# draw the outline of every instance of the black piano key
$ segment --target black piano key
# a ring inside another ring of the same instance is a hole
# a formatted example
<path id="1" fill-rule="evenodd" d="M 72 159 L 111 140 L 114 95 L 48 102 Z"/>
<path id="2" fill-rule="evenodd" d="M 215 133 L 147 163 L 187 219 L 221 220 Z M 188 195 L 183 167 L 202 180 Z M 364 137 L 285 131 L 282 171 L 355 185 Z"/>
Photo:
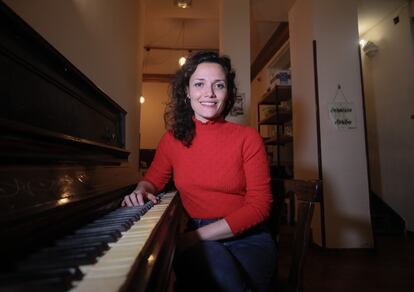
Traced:
<path id="1" fill-rule="evenodd" d="M 104 242 L 85 242 L 81 244 L 77 243 L 71 244 L 68 243 L 63 245 L 57 245 L 55 241 L 55 245 L 53 246 L 42 249 L 42 251 L 55 250 L 55 251 L 62 250 L 62 251 L 67 250 L 75 249 L 90 248 L 94 248 L 97 252 L 101 252 L 102 253 L 107 250 L 109 249 L 109 247 L 108 243 Z"/>
<path id="2" fill-rule="evenodd" d="M 113 226 L 123 226 L 123 227 L 128 229 L 133 225 L 135 221 L 131 221 L 130 219 L 124 219 L 126 220 L 112 221 L 98 221 L 90 223 L 84 226 L 85 228 L 92 227 L 96 227 Z"/>
<path id="3" fill-rule="evenodd" d="M 128 216 L 117 217 L 113 217 L 105 218 L 98 219 L 88 224 L 94 225 L 107 224 L 122 224 L 131 225 L 135 222 L 139 220 L 139 215 L 137 216 L 128 215 Z"/>
<path id="4" fill-rule="evenodd" d="M 41 256 L 31 258 L 23 263 L 23 265 L 27 263 L 41 263 L 45 262 L 62 261 L 69 261 L 73 260 L 75 261 L 79 259 L 89 259 L 92 261 L 98 258 L 88 253 L 77 253 L 75 254 L 56 254 L 52 255 L 44 254 Z"/>
<path id="5" fill-rule="evenodd" d="M 85 229 L 80 232 L 77 231 L 74 233 L 66 236 L 65 239 L 70 238 L 77 238 L 94 237 L 102 235 L 105 235 L 112 236 L 116 242 L 122 235 L 120 230 L 114 229 L 88 229 L 90 230 Z"/>
<path id="6" fill-rule="evenodd" d="M 99 246 L 107 250 L 109 249 L 108 241 L 100 241 L 100 242 L 96 240 L 66 240 L 62 239 L 57 241 L 56 240 L 55 245 L 58 247 L 62 247 L 67 248 L 71 247 L 76 248 L 80 247 Z"/>
<path id="7" fill-rule="evenodd" d="M 85 253 L 89 255 L 94 257 L 98 257 L 102 255 L 104 252 L 104 250 L 99 248 L 93 247 L 65 248 L 61 249 L 56 247 L 52 247 L 52 248 L 43 249 L 38 251 L 37 253 L 33 254 L 29 257 L 29 260 L 36 259 L 36 258 L 49 257 L 47 256 L 53 257 L 59 255 L 63 256 L 70 255 L 82 254 Z"/>
<path id="8" fill-rule="evenodd" d="M 72 282 L 83 278 L 82 272 L 77 268 L 57 268 L 59 269 L 47 270 L 38 270 L 13 273 L 7 274 L 0 276 L 0 291 L 28 291 L 32 292 L 39 291 L 45 292 L 50 291 L 64 291 L 72 288 Z"/>
<path id="9" fill-rule="evenodd" d="M 126 209 L 126 211 L 118 212 L 115 211 L 108 213 L 101 217 L 96 220 L 104 219 L 117 218 L 127 217 L 131 216 L 131 218 L 136 218 L 136 215 L 139 215 L 139 212 L 141 208 L 136 208 L 138 209 L 133 208 L 132 210 L 128 210 L 127 208 L 122 208 L 125 209 Z"/>
<path id="10" fill-rule="evenodd" d="M 122 221 L 126 222 L 128 221 L 132 221 L 132 223 L 140 219 L 140 215 L 139 213 L 135 213 L 133 214 L 110 214 L 97 220 L 93 222 L 96 223 L 101 222 Z"/>
<path id="11" fill-rule="evenodd" d="M 86 227 L 76 230 L 74 234 L 78 235 L 87 234 L 113 234 L 117 236 L 117 238 L 121 237 L 121 232 L 123 232 L 129 229 L 130 228 L 125 228 L 122 226 L 100 226 L 96 227 L 91 226 L 93 227 Z"/>
<path id="12" fill-rule="evenodd" d="M 84 275 L 78 267 L 70 267 L 66 268 L 42 269 L 29 269 L 0 275 L 0 283 L 20 281 L 33 279 L 46 278 L 52 278 L 57 277 L 64 278 L 68 278 L 72 281 L 82 279 Z"/>
<path id="13" fill-rule="evenodd" d="M 83 265 L 89 265 L 93 264 L 97 262 L 97 258 L 83 257 L 79 258 L 67 259 L 55 261 L 51 260 L 50 261 L 44 260 L 46 261 L 31 261 L 23 262 L 18 264 L 19 271 L 38 270 L 47 269 L 70 268 L 76 268 Z"/>
<path id="14" fill-rule="evenodd" d="M 127 207 L 119 208 L 109 213 L 102 217 L 110 216 L 114 216 L 131 215 L 138 214 L 141 209 L 145 207 L 145 205 L 141 205 L 143 206 L 139 206 Z"/>
<path id="15" fill-rule="evenodd" d="M 102 242 L 106 243 L 110 243 L 115 242 L 117 238 L 111 235 L 97 235 L 99 236 L 94 236 L 86 237 L 88 236 L 82 237 L 75 237 L 71 238 L 71 237 L 66 238 L 56 241 L 57 246 L 79 246 L 86 245 L 92 243 L 98 242 L 102 243 Z"/>
<path id="16" fill-rule="evenodd" d="M 138 220 L 140 216 L 141 210 L 141 209 L 133 212 L 127 213 L 110 213 L 97 220 L 98 221 L 108 220 L 125 219 L 131 219 L 134 221 Z"/>

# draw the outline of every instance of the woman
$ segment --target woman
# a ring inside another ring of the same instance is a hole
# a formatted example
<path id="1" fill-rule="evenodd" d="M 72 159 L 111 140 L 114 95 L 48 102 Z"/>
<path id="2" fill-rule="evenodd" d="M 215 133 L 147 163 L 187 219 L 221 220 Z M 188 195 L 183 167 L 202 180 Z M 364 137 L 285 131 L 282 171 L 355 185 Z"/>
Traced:
<path id="1" fill-rule="evenodd" d="M 162 138 L 158 146 L 154 160 L 143 180 L 139 182 L 135 191 L 124 198 L 123 205 L 127 206 L 140 205 L 147 199 L 156 203 L 155 193 L 159 192 L 169 180 L 172 174 L 184 207 L 190 218 L 188 231 L 182 235 L 178 245 L 174 264 L 177 280 L 178 291 L 268 291 L 275 270 L 276 252 L 274 242 L 263 224 L 269 215 L 272 198 L 269 185 L 270 181 L 268 164 L 262 140 L 255 129 L 228 122 L 224 119 L 234 104 L 236 96 L 235 74 L 231 67 L 230 59 L 211 52 L 202 52 L 191 56 L 177 73 L 172 85 L 171 100 L 164 115 L 168 131 Z"/>

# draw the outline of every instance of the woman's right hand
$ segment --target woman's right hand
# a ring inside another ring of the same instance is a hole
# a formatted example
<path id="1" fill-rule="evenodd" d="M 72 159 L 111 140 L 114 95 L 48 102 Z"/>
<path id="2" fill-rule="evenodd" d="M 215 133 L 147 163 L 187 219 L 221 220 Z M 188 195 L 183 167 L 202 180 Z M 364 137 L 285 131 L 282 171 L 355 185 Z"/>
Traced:
<path id="1" fill-rule="evenodd" d="M 155 204 L 159 203 L 157 197 L 153 194 L 144 190 L 140 189 L 136 189 L 130 194 L 125 196 L 121 204 L 124 207 L 128 207 L 144 205 L 144 201 L 146 200 L 150 200 Z"/>

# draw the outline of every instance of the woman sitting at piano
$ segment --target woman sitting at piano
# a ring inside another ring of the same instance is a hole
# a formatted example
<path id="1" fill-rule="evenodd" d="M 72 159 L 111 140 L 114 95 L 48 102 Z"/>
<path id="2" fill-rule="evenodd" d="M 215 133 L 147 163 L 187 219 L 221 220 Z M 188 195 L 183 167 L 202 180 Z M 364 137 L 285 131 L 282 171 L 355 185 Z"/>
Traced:
<path id="1" fill-rule="evenodd" d="M 124 198 L 123 206 L 142 205 L 146 199 L 157 203 L 154 194 L 160 191 L 173 175 L 175 185 L 178 191 L 184 207 L 190 218 L 188 230 L 179 241 L 174 262 L 178 291 L 268 291 L 276 269 L 276 251 L 274 241 L 263 223 L 269 216 L 272 198 L 270 188 L 269 167 L 262 139 L 255 129 L 226 121 L 225 117 L 230 111 L 235 102 L 237 89 L 235 83 L 235 74 L 232 69 L 230 59 L 212 52 L 201 52 L 191 56 L 177 73 L 172 84 L 171 99 L 166 109 L 165 120 L 168 131 L 163 136 L 159 144 L 152 164 L 134 192 Z"/>

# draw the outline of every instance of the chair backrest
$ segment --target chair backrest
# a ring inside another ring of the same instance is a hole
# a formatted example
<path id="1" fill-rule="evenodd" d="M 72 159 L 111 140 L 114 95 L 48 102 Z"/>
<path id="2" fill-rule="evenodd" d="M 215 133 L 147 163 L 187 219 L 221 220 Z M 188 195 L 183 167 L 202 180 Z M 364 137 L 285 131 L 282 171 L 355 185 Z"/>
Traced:
<path id="1" fill-rule="evenodd" d="M 298 292 L 303 291 L 303 274 L 304 264 L 310 238 L 310 229 L 314 207 L 315 202 L 320 202 L 321 198 L 322 181 L 318 180 L 311 180 L 307 181 L 303 180 L 288 179 L 283 181 L 284 190 L 286 194 L 295 194 L 297 204 L 297 213 L 293 244 L 292 259 L 287 286 L 289 292 Z"/>

